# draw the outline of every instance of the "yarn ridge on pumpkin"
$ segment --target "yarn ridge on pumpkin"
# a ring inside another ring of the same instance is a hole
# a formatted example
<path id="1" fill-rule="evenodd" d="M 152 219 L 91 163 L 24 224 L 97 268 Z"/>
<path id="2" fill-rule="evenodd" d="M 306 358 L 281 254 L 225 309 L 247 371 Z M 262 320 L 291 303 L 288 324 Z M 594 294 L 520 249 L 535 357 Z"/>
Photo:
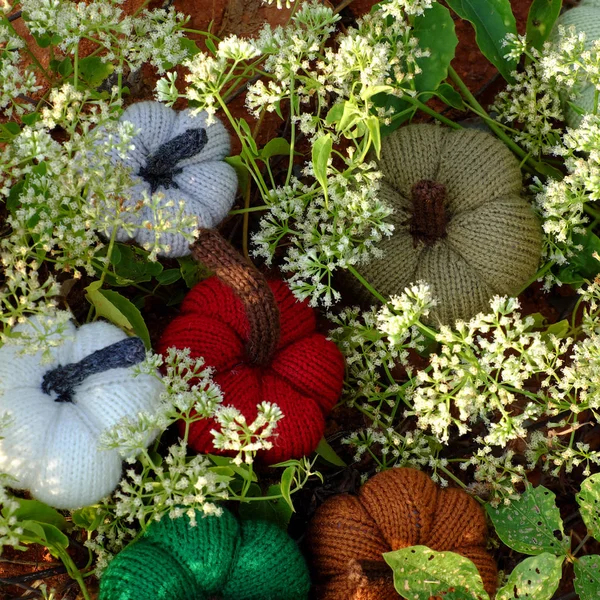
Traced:
<path id="1" fill-rule="evenodd" d="M 474 562 L 483 581 L 485 590 L 492 596 L 497 586 L 497 569 L 494 561 L 486 550 L 486 523 L 484 513 L 473 498 L 460 489 L 438 487 L 426 474 L 411 468 L 396 468 L 376 474 L 360 490 L 358 496 L 344 494 L 332 497 L 320 506 L 309 526 L 307 542 L 316 579 L 317 597 L 321 600 L 396 600 L 398 595 L 394 588 L 393 573 L 385 563 L 381 554 L 416 545 L 424 545 L 436 551 L 453 551 Z"/>
<path id="2" fill-rule="evenodd" d="M 157 523 L 152 523 L 142 537 L 119 553 L 110 564 L 100 580 L 100 600 L 209 600 L 216 597 L 222 600 L 304 600 L 308 595 L 310 580 L 305 562 L 294 541 L 275 524 L 267 521 L 250 520 L 238 522 L 228 510 L 224 509 L 221 516 L 205 516 L 196 510 L 197 525 L 191 528 L 187 514 L 174 520 L 166 517 Z"/>

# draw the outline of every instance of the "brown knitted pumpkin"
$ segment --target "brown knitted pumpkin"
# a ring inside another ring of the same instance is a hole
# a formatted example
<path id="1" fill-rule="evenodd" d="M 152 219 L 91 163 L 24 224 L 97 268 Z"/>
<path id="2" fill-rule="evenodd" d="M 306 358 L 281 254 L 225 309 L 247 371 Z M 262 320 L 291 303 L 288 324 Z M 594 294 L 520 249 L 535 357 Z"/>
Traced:
<path id="1" fill-rule="evenodd" d="M 486 525 L 484 513 L 474 499 L 463 491 L 455 488 L 439 488 L 425 473 L 409 468 L 396 468 L 377 474 L 362 487 L 357 497 L 345 494 L 328 499 L 318 510 L 309 527 L 308 542 L 316 580 L 317 598 L 323 600 L 398 600 L 399 596 L 394 587 L 392 571 L 384 561 L 381 554 L 415 545 L 424 545 L 434 550 L 455 552 L 471 560 L 480 572 L 486 592 L 491 595 L 495 592 L 497 583 L 497 569 L 494 561 L 485 549 L 486 537 Z"/>

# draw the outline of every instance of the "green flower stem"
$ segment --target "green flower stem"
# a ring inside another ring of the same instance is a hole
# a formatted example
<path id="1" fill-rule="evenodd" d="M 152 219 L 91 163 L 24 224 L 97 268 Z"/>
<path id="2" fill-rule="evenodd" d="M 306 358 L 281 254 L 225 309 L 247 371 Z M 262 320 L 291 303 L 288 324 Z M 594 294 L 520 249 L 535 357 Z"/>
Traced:
<path id="1" fill-rule="evenodd" d="M 489 116 L 453 68 L 449 65 L 449 75 L 463 96 L 468 106 L 485 121 L 488 126 L 494 133 L 501 140 L 521 159 L 526 159 L 525 163 L 531 168 L 543 176 L 562 179 L 562 174 L 556 169 L 542 162 L 537 161 L 531 157 L 503 131 L 496 121 Z"/>
<path id="2" fill-rule="evenodd" d="M 74 50 L 73 61 L 73 85 L 75 90 L 77 90 L 78 82 L 79 61 L 78 50 L 78 46 L 75 46 Z"/>
<path id="3" fill-rule="evenodd" d="M 357 271 L 351 264 L 347 268 L 358 281 L 374 296 L 383 303 L 387 305 L 388 303 L 384 296 L 383 296 L 369 284 L 369 282 L 361 275 Z"/>
<path id="4" fill-rule="evenodd" d="M 270 205 L 259 205 L 261 206 L 256 206 L 240 209 L 231 210 L 228 215 L 235 215 L 248 213 L 253 212 L 265 211 L 270 209 Z"/>
<path id="5" fill-rule="evenodd" d="M 463 127 L 457 123 L 453 121 L 442 115 L 425 104 L 421 102 L 416 98 L 408 94 L 403 94 L 402 99 L 412 104 L 417 108 L 444 124 L 445 124 L 454 129 L 462 129 Z"/>
<path id="6" fill-rule="evenodd" d="M 583 547 L 590 537 L 590 533 L 586 533 L 585 537 L 584 537 L 575 549 L 571 554 L 572 557 L 575 557 L 578 553 Z"/>
<path id="7" fill-rule="evenodd" d="M 548 261 L 513 295 L 516 297 L 523 293 L 529 286 L 539 279 L 544 275 L 554 266 L 555 262 L 553 261 Z"/>

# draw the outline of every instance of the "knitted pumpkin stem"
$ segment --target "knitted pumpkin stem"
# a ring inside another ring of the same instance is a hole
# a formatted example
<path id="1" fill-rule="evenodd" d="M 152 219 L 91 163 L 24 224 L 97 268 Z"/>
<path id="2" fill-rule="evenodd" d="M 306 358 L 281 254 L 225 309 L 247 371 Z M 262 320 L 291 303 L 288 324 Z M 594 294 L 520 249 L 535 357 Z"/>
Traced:
<path id="1" fill-rule="evenodd" d="M 411 191 L 413 206 L 413 215 L 410 224 L 410 232 L 413 237 L 415 246 L 421 241 L 430 247 L 440 239 L 446 236 L 447 217 L 445 204 L 446 194 L 446 187 L 439 182 L 423 179 L 414 184 Z"/>
<path id="2" fill-rule="evenodd" d="M 252 265 L 244 260 L 240 254 L 216 231 L 208 229 L 201 229 L 197 240 L 191 247 L 192 256 L 205 265 L 226 285 L 231 288 L 244 305 L 250 328 L 246 351 L 249 362 L 259 366 L 269 364 L 278 346 L 280 330 L 279 310 L 272 292 L 263 275 Z"/>

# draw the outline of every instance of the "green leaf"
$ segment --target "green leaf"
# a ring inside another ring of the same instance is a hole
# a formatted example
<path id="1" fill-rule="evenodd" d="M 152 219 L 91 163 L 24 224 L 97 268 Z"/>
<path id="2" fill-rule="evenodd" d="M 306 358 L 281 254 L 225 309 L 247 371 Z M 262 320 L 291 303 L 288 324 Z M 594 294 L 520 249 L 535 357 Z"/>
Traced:
<path id="1" fill-rule="evenodd" d="M 461 110 L 466 110 L 466 107 L 463 101 L 462 97 L 450 84 L 446 83 L 442 83 L 436 90 L 435 95 L 438 97 L 449 106 L 456 109 Z"/>
<path id="2" fill-rule="evenodd" d="M 29 125 L 30 126 L 34 124 L 41 119 L 41 115 L 37 112 L 33 112 L 22 116 L 21 119 L 25 125 Z"/>
<path id="3" fill-rule="evenodd" d="M 101 523 L 103 519 L 102 512 L 93 507 L 85 507 L 72 512 L 72 520 L 75 525 L 87 531 L 94 531 Z"/>
<path id="4" fill-rule="evenodd" d="M 375 150 L 377 158 L 380 159 L 381 144 L 380 123 L 378 117 L 373 115 L 366 118 L 365 121 L 368 130 L 369 130 L 371 137 L 371 141 Z"/>
<path id="5" fill-rule="evenodd" d="M 532 600 L 550 600 L 557 589 L 562 575 L 562 566 L 565 556 L 558 556 L 548 553 L 543 553 L 536 556 L 529 557 L 517 565 L 510 575 L 508 581 L 497 593 L 495 600 L 514 600 L 528 598 Z"/>
<path id="6" fill-rule="evenodd" d="M 161 272 L 156 278 L 159 283 L 164 286 L 170 285 L 178 281 L 182 277 L 180 269 L 168 269 Z"/>
<path id="7" fill-rule="evenodd" d="M 343 467 L 347 466 L 345 462 L 340 458 L 327 441 L 324 436 L 320 441 L 316 449 L 316 453 L 320 456 L 325 460 L 330 463 L 337 466 Z"/>
<path id="8" fill-rule="evenodd" d="M 479 600 L 490 599 L 484 589 L 482 580 L 474 564 L 469 560 L 453 552 L 439 552 L 432 550 L 425 546 L 418 545 L 383 554 L 383 558 L 393 571 L 395 589 L 402 597 L 414 600 L 427 600 L 435 596 L 441 596 L 446 600 L 466 600 L 470 599 Z"/>
<path id="9" fill-rule="evenodd" d="M 68 548 L 69 544 L 69 538 L 56 527 L 50 524 L 30 520 L 21 522 L 20 525 L 23 529 L 25 534 L 19 537 L 25 543 L 38 543 L 47 547 L 55 557 L 57 553 L 53 551 L 53 548 Z"/>
<path id="10" fill-rule="evenodd" d="M 221 467 L 226 467 L 246 481 L 257 482 L 258 478 L 254 471 L 251 472 L 244 464 L 236 465 L 231 458 L 227 457 L 209 454 L 208 456 L 215 465 Z"/>
<path id="11" fill-rule="evenodd" d="M 260 151 L 259 158 L 264 161 L 268 161 L 272 156 L 276 156 L 289 155 L 290 153 L 291 147 L 288 141 L 284 138 L 272 138 Z"/>
<path id="12" fill-rule="evenodd" d="M 189 256 L 176 259 L 180 266 L 180 272 L 188 288 L 190 289 L 202 280 L 208 277 L 209 271 Z"/>
<path id="13" fill-rule="evenodd" d="M 568 539 L 564 537 L 563 525 L 559 511 L 554 502 L 555 497 L 554 493 L 542 486 L 534 487 L 528 486 L 524 493 L 516 500 L 512 501 L 510 505 L 496 508 L 486 503 L 486 509 L 494 525 L 499 538 L 509 547 L 524 554 L 537 555 L 547 552 L 558 555 L 563 555 L 568 551 L 570 543 Z M 560 540 L 554 533 L 560 533 Z"/>
<path id="14" fill-rule="evenodd" d="M 581 485 L 580 492 L 575 496 L 580 507 L 580 514 L 588 530 L 588 533 L 600 542 L 600 473 L 597 473 L 584 480 Z"/>
<path id="15" fill-rule="evenodd" d="M 549 326 L 544 333 L 548 334 L 552 334 L 560 339 L 565 338 L 570 328 L 570 323 L 566 318 L 560 321 Z"/>
<path id="16" fill-rule="evenodd" d="M 327 174 L 328 161 L 331 155 L 333 144 L 332 136 L 328 133 L 319 138 L 313 145 L 312 150 L 312 159 L 313 169 L 315 177 L 322 187 L 326 202 L 328 197 L 327 190 L 328 185 Z"/>
<path id="17" fill-rule="evenodd" d="M 569 258 L 568 264 L 560 269 L 557 274 L 557 278 L 564 283 L 575 286 L 579 286 L 583 284 L 585 280 L 592 280 L 600 271 L 600 261 L 594 257 L 594 253 L 600 254 L 600 238 L 589 230 L 585 235 L 579 234 L 573 235 L 573 243 L 582 247 Z"/>
<path id="18" fill-rule="evenodd" d="M 114 324 L 128 333 L 137 335 L 144 343 L 148 350 L 151 346 L 149 332 L 140 311 L 135 306 L 132 302 L 117 292 L 110 290 L 105 290 L 101 289 L 101 282 L 97 281 L 90 284 L 86 289 L 86 297 L 90 303 L 94 306 L 98 315 L 104 317 Z"/>
<path id="19" fill-rule="evenodd" d="M 415 89 L 420 92 L 424 91 L 431 92 L 435 91 L 441 82 L 447 78 L 450 64 L 455 55 L 455 51 L 458 41 L 455 31 L 455 25 L 449 10 L 441 4 L 435 2 L 432 6 L 414 19 L 413 34 L 419 41 L 419 48 L 430 50 L 430 56 L 418 58 L 416 62 L 422 71 L 414 77 Z"/>
<path id="20" fill-rule="evenodd" d="M 23 521 L 28 520 L 35 521 L 39 523 L 52 525 L 60 530 L 65 530 L 67 524 L 65 519 L 59 512 L 42 502 L 35 500 L 18 499 L 19 507 L 14 513 L 14 516 Z"/>
<path id="21" fill-rule="evenodd" d="M 290 466 L 286 468 L 283 473 L 282 472 L 280 487 L 281 492 L 280 492 L 292 511 L 296 512 L 295 511 L 291 497 L 291 488 L 296 472 L 296 466 Z"/>
<path id="22" fill-rule="evenodd" d="M 507 51 L 501 44 L 509 33 L 517 35 L 516 23 L 509 0 L 447 0 L 447 4 L 462 18 L 471 22 L 475 30 L 477 43 L 484 56 L 495 66 L 506 81 L 513 82 L 512 72 L 516 67 L 516 61 L 503 58 Z"/>
<path id="23" fill-rule="evenodd" d="M 79 60 L 78 65 L 78 77 L 83 81 L 91 88 L 96 88 L 100 86 L 105 79 L 111 75 L 114 70 L 114 65 L 111 63 L 106 63 L 102 61 L 100 57 L 94 56 L 89 56 Z"/>
<path id="24" fill-rule="evenodd" d="M 345 101 L 343 102 L 339 102 L 332 107 L 328 112 L 326 116 L 325 121 L 326 125 L 330 126 L 335 123 L 339 122 L 344 112 L 346 103 Z"/>
<path id="25" fill-rule="evenodd" d="M 0 142 L 9 142 L 11 141 L 20 134 L 21 130 L 20 126 L 14 122 L 8 122 L 6 123 L 0 123 Z"/>
<path id="26" fill-rule="evenodd" d="M 549 36 L 554 24 L 560 13 L 562 5 L 562 0 L 533 0 L 529 10 L 526 28 L 526 36 L 527 46 L 541 50 L 544 43 Z"/>
<path id="27" fill-rule="evenodd" d="M 67 57 L 61 61 L 55 59 L 50 61 L 49 65 L 50 69 L 66 78 L 71 75 L 73 71 L 73 65 L 70 57 Z"/>
<path id="28" fill-rule="evenodd" d="M 184 38 L 179 38 L 179 43 L 181 48 L 187 50 L 187 59 L 193 58 L 193 57 L 201 52 L 201 49 L 197 46 L 196 42 L 187 37 L 182 37 Z M 208 41 L 207 44 L 208 47 Z"/>
<path id="29" fill-rule="evenodd" d="M 278 499 L 246 502 L 240 503 L 239 509 L 239 513 L 242 519 L 257 519 L 270 521 L 275 523 L 282 529 L 286 530 L 293 511 L 283 497 Z M 279 484 L 269 486 L 265 496 L 276 496 L 281 494 L 281 489 Z M 261 497 L 262 493 L 261 489 L 258 485 L 252 484 L 251 491 L 253 497 Z"/>
<path id="30" fill-rule="evenodd" d="M 249 125 L 245 119 L 241 118 L 236 120 L 239 127 L 245 135 L 243 137 L 246 142 L 251 149 L 254 156 L 258 156 L 258 151 L 256 143 L 253 135 Z"/>
<path id="31" fill-rule="evenodd" d="M 153 277 L 157 277 L 163 270 L 162 264 L 157 261 L 150 261 L 148 258 L 149 253 L 142 249 L 135 246 L 123 244 L 115 244 L 111 258 L 111 262 L 115 268 L 115 272 L 118 276 L 136 283 L 140 283 L 150 281 Z"/>
<path id="32" fill-rule="evenodd" d="M 600 555 L 588 555 L 577 559 L 574 563 L 574 571 L 575 575 L 574 586 L 575 590 L 579 596 L 579 600 L 598 600 L 600 589 Z"/>

